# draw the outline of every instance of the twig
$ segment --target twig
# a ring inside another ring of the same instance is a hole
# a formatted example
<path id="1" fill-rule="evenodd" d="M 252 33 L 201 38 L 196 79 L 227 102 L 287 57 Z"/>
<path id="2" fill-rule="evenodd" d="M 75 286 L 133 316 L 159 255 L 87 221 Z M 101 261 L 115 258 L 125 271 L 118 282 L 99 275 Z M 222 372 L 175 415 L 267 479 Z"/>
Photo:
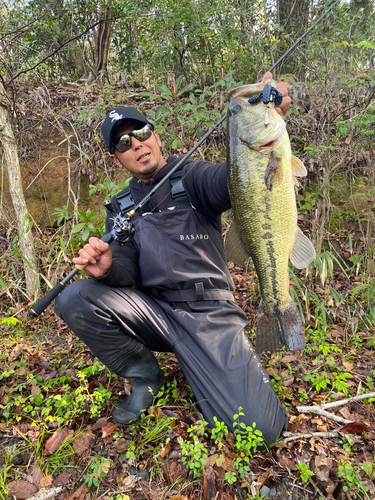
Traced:
<path id="1" fill-rule="evenodd" d="M 341 406 L 352 402 L 370 398 L 375 398 L 375 392 L 364 394 L 363 394 L 330 403 L 325 404 L 318 407 L 316 406 L 301 406 L 297 407 L 297 411 L 301 413 L 309 413 L 309 409 L 312 408 L 319 408 L 324 409 Z"/>
<path id="2" fill-rule="evenodd" d="M 28 500 L 51 500 L 55 498 L 61 491 L 63 489 L 61 485 L 57 487 L 51 488 L 46 487 L 39 490 L 35 495 L 28 497 Z"/>
<path id="3" fill-rule="evenodd" d="M 347 424 L 353 422 L 351 421 L 337 416 L 329 412 L 325 411 L 322 407 L 318 406 L 312 406 L 308 407 L 300 407 L 296 408 L 302 413 L 306 413 L 315 414 L 326 417 L 327 418 L 335 421 L 342 424 Z"/>
<path id="4" fill-rule="evenodd" d="M 302 487 L 298 485 L 293 482 L 292 487 L 295 488 L 301 489 L 302 491 L 312 494 L 315 492 L 309 490 L 309 489 Z"/>
<path id="5" fill-rule="evenodd" d="M 278 442 L 285 443 L 302 439 L 307 439 L 312 437 L 327 438 L 331 438 L 338 437 L 339 429 L 328 432 L 322 432 L 300 433 L 296 433 L 284 432 L 283 435 L 286 438 Z"/>
<path id="6" fill-rule="evenodd" d="M 323 500 L 326 500 L 326 498 L 319 488 L 318 487 L 312 480 L 313 479 L 309 478 L 309 482 L 314 488 L 318 493 Z"/>

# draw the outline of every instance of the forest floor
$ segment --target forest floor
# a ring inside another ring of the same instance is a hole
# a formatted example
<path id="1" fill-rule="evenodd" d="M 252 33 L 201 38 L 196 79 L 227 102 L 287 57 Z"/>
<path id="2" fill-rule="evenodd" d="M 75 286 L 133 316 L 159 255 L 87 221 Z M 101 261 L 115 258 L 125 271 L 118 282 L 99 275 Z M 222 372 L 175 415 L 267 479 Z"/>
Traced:
<path id="1" fill-rule="evenodd" d="M 291 289 L 305 291 L 304 305 L 307 345 L 302 352 L 283 351 L 270 355 L 261 355 L 275 391 L 288 412 L 290 428 L 281 440 L 269 448 L 256 449 L 256 436 L 251 429 L 234 435 L 219 426 L 213 431 L 205 423 L 173 353 L 156 353 L 167 376 L 167 385 L 155 399 L 154 405 L 142 419 L 127 427 L 116 424 L 110 417 L 114 402 L 129 390 L 129 386 L 104 368 L 49 307 L 42 317 L 30 319 L 26 309 L 18 313 L 18 323 L 4 317 L 0 359 L 0 454 L 0 498 L 33 498 L 129 500 L 215 500 L 273 498 L 278 500 L 374 498 L 375 392 L 375 327 L 366 320 L 365 306 L 345 300 L 338 304 L 331 299 L 334 291 L 344 297 L 365 280 L 353 272 L 350 276 L 339 270 L 325 280 L 302 273 L 291 280 Z M 236 286 L 236 300 L 249 317 L 248 334 L 253 341 L 258 299 L 258 289 L 254 269 L 239 267 L 227 262 Z M 326 415 L 312 413 L 300 406 L 321 407 L 328 403 L 335 403 Z M 3 293 L 3 311 L 7 310 L 7 295 Z M 345 401 L 359 395 L 359 400 Z M 2 247 L 7 238 L 3 232 Z"/>

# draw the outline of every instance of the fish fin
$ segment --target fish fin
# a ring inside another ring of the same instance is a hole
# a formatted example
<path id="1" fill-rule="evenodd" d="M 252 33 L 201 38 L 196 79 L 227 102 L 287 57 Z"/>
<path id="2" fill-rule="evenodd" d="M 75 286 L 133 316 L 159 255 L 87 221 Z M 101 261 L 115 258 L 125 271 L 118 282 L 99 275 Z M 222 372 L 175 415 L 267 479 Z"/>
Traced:
<path id="1" fill-rule="evenodd" d="M 249 259 L 249 255 L 244 246 L 239 233 L 236 222 L 234 220 L 230 226 L 230 227 L 225 236 L 225 240 L 224 245 L 225 252 L 228 259 L 238 265 L 243 265 L 245 261 Z"/>
<path id="2" fill-rule="evenodd" d="M 284 344 L 289 349 L 293 351 L 303 349 L 306 344 L 303 335 L 303 326 L 300 313 L 295 303 L 292 301 L 282 313 L 273 313 L 268 311 L 262 300 L 259 307 L 257 320 L 256 341 L 256 347 L 255 349 L 257 353 L 268 352 L 275 352 L 280 349 Z"/>
<path id="3" fill-rule="evenodd" d="M 281 184 L 282 178 L 282 171 L 280 167 L 280 160 L 272 150 L 269 160 L 264 176 L 264 181 L 269 191 L 271 191 L 273 187 L 277 187 Z"/>
<path id="4" fill-rule="evenodd" d="M 301 229 L 297 225 L 296 230 L 296 240 L 292 251 L 290 255 L 290 260 L 293 265 L 298 269 L 302 269 L 307 266 L 315 259 L 316 255 L 315 249 L 313 245 L 309 239 L 302 233 Z"/>
<path id="5" fill-rule="evenodd" d="M 303 177 L 307 176 L 307 172 L 306 168 L 303 163 L 300 159 L 292 155 L 291 160 L 291 166 L 293 175 L 299 177 Z"/>

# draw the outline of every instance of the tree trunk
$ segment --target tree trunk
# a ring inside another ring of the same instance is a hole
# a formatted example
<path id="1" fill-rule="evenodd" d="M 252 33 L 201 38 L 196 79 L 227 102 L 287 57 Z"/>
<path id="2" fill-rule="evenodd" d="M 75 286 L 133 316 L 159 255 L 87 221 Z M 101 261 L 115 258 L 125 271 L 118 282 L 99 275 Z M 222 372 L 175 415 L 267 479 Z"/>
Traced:
<path id="1" fill-rule="evenodd" d="M 277 19 L 280 26 L 282 27 L 284 36 L 292 36 L 288 41 L 286 38 L 287 48 L 289 48 L 293 42 L 306 31 L 308 25 L 310 13 L 310 6 L 311 0 L 278 0 L 277 5 Z M 305 71 L 303 66 L 298 63 L 298 56 L 303 58 L 305 41 L 302 41 L 295 53 L 294 56 L 288 58 L 281 63 L 278 73 L 293 73 L 299 80 L 303 80 Z M 279 48 L 277 58 L 279 58 L 285 51 L 286 47 L 283 43 Z"/>
<path id="2" fill-rule="evenodd" d="M 106 7 L 101 6 L 100 15 L 99 19 L 100 23 L 96 34 L 95 43 L 95 77 L 103 80 L 107 73 L 107 63 L 111 37 L 111 23 L 109 22 L 111 15 L 111 9 Z"/>
<path id="3" fill-rule="evenodd" d="M 0 78 L 0 143 L 3 151 L 5 167 L 8 175 L 11 198 L 17 219 L 17 226 L 19 238 L 19 242 L 21 254 L 25 258 L 24 267 L 26 286 L 26 293 L 30 300 L 35 300 L 35 288 L 37 275 L 35 271 L 37 268 L 37 263 L 33 238 L 31 231 L 27 229 L 27 224 L 26 224 L 28 212 L 23 192 L 20 168 L 17 147 L 11 123 L 10 102 L 7 96 L 2 80 Z"/>

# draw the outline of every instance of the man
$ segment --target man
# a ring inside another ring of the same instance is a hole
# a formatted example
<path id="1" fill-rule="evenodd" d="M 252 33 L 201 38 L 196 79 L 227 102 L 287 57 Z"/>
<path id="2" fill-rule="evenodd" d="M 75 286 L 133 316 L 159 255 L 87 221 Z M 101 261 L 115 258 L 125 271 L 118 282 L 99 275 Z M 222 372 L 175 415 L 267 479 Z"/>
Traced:
<path id="1" fill-rule="evenodd" d="M 131 378 L 132 393 L 116 404 L 111 416 L 118 422 L 126 425 L 140 416 L 142 411 L 152 405 L 153 397 L 166 380 L 152 351 L 174 352 L 206 420 L 212 425 L 214 415 L 232 430 L 233 416 L 241 405 L 245 415 L 242 421 L 250 426 L 254 421 L 268 443 L 274 442 L 287 427 L 287 417 L 270 384 L 268 377 L 243 330 L 247 323 L 246 315 L 235 303 L 233 296 L 234 286 L 228 269 L 222 241 L 221 214 L 230 208 L 225 163 L 217 165 L 189 159 L 183 166 L 179 176 L 185 190 L 173 197 L 174 186 L 166 181 L 140 209 L 134 219 L 134 238 L 123 246 L 115 241 L 109 245 L 92 236 L 73 262 L 93 279 L 75 281 L 61 294 L 56 303 L 56 312 L 91 350 L 111 371 L 124 378 Z M 130 192 L 111 199 L 115 214 L 128 209 L 125 205 L 137 204 L 177 164 L 178 158 L 162 156 L 160 139 L 152 124 L 134 108 L 115 108 L 109 112 L 102 126 L 103 139 L 114 163 L 120 168 L 126 168 L 133 176 L 129 184 Z M 289 107 L 288 86 L 282 83 L 277 86 L 285 97 L 279 113 L 283 115 Z M 112 228 L 110 214 L 107 218 L 107 232 Z M 264 81 L 272 76 L 267 72 Z"/>

